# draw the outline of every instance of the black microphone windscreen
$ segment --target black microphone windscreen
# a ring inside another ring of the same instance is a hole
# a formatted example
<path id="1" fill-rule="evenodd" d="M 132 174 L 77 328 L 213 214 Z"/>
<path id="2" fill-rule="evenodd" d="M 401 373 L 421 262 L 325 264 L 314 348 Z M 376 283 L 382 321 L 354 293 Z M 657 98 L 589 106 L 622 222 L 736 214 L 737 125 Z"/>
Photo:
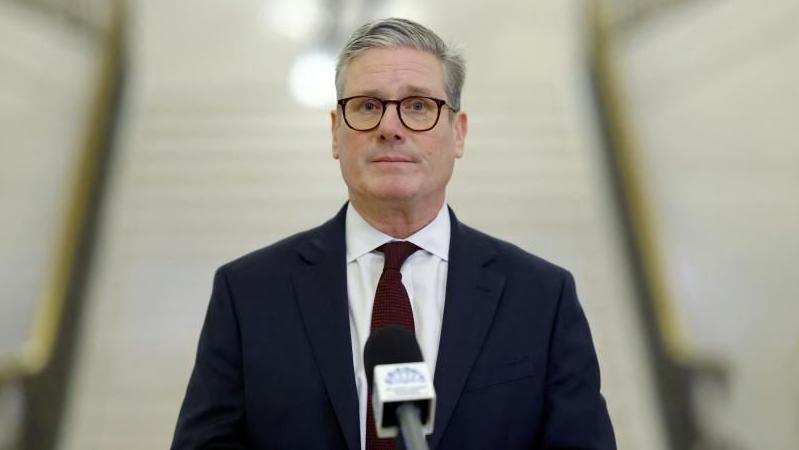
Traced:
<path id="1" fill-rule="evenodd" d="M 423 361 L 422 354 L 415 336 L 403 327 L 392 325 L 380 328 L 372 332 L 366 343 L 364 350 L 364 362 L 368 383 L 371 387 L 373 379 L 374 367 L 378 365 L 419 362 Z"/>

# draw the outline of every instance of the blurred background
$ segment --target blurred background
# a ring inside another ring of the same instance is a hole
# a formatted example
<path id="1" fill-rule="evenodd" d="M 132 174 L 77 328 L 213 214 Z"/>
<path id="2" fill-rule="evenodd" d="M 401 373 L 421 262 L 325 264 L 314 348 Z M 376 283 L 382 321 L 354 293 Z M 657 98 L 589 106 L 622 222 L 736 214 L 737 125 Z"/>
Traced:
<path id="1" fill-rule="evenodd" d="M 332 69 L 336 51 L 355 26 L 372 19 L 399 15 L 420 21 L 463 49 L 469 65 L 462 103 L 471 120 L 465 158 L 458 162 L 447 200 L 462 220 L 572 270 L 596 340 L 608 405 L 622 450 L 793 450 L 799 447 L 799 100 L 799 0 L 610 0 L 600 1 L 242 0 L 233 3 L 211 0 L 0 0 L 0 450 L 167 449 L 188 379 L 215 268 L 233 258 L 330 218 L 347 198 L 337 163 L 331 157 L 329 112 L 335 104 Z"/>

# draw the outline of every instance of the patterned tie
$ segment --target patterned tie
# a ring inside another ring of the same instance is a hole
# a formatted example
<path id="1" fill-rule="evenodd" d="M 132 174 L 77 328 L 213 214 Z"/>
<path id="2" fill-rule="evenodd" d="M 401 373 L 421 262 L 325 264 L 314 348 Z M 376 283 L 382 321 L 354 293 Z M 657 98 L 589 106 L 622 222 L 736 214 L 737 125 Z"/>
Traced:
<path id="1" fill-rule="evenodd" d="M 400 325 L 415 334 L 415 328 L 412 310 L 407 292 L 402 283 L 401 266 L 409 256 L 420 248 L 407 241 L 395 241 L 383 245 L 377 249 L 384 253 L 385 259 L 384 267 L 377 286 L 373 308 L 370 332 L 389 325 Z M 378 439 L 376 432 L 371 397 L 371 386 L 368 386 L 367 409 L 366 450 L 391 450 L 395 448 L 393 439 Z"/>

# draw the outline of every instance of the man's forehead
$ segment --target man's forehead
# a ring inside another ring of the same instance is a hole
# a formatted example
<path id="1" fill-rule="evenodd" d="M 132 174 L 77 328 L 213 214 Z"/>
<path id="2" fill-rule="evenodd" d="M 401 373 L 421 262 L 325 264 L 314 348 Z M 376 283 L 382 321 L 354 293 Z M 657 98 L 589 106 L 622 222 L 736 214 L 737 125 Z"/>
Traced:
<path id="1" fill-rule="evenodd" d="M 367 50 L 353 59 L 346 70 L 345 89 L 349 94 L 381 96 L 388 93 L 410 95 L 439 95 L 444 93 L 443 67 L 438 58 L 431 53 L 409 48 L 376 48 Z"/>

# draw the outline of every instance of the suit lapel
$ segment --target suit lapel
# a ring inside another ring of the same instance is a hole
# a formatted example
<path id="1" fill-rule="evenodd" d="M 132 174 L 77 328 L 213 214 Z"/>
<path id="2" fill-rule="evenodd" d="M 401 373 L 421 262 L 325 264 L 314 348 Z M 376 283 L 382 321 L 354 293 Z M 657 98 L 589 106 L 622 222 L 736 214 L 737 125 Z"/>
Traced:
<path id="1" fill-rule="evenodd" d="M 486 266 L 495 258 L 495 251 L 481 235 L 459 223 L 450 209 L 451 223 L 451 240 L 445 305 L 434 382 L 437 398 L 434 432 L 430 438 L 431 449 L 437 448 L 459 399 L 465 384 L 490 328 L 504 283 L 504 277 Z"/>
<path id="2" fill-rule="evenodd" d="M 294 273 L 293 280 L 298 304 L 318 367 L 349 450 L 360 450 L 359 411 L 353 369 L 346 280 L 345 242 L 344 227 L 346 206 L 335 217 L 320 228 L 298 251 L 305 264 Z"/>

